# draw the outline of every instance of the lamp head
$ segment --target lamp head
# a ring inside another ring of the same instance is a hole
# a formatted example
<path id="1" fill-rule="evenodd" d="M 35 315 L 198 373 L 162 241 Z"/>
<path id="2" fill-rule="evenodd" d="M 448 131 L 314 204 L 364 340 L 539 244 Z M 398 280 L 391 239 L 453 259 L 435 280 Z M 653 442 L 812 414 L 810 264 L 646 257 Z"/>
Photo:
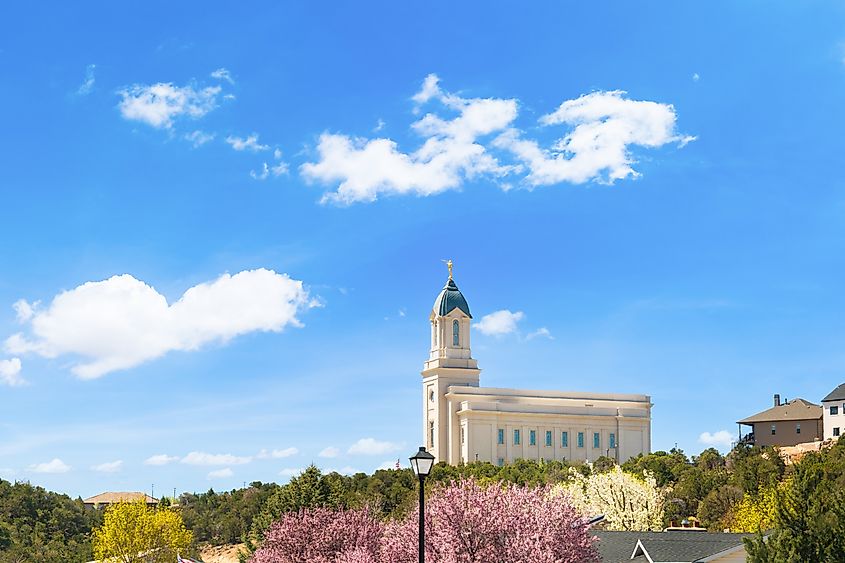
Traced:
<path id="1" fill-rule="evenodd" d="M 418 476 L 423 478 L 429 475 L 434 462 L 434 456 L 425 450 L 425 448 L 421 446 L 414 456 L 410 457 L 410 462 L 414 472 Z"/>

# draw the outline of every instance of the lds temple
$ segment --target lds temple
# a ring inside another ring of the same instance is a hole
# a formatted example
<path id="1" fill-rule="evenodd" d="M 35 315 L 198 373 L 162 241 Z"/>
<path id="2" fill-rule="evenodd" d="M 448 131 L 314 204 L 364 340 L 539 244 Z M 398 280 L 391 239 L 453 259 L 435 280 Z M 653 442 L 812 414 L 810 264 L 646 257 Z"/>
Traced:
<path id="1" fill-rule="evenodd" d="M 492 388 L 480 387 L 480 370 L 471 354 L 470 339 L 471 314 L 467 301 L 452 278 L 452 264 L 449 260 L 449 279 L 437 297 L 430 315 L 431 331 L 431 350 L 422 372 L 423 410 L 423 442 L 436 460 L 454 464 L 476 461 L 486 461 L 500 465 L 520 459 L 594 461 L 601 456 L 608 456 L 621 463 L 632 457 L 650 452 L 651 403 L 648 395 L 615 394 Z"/>

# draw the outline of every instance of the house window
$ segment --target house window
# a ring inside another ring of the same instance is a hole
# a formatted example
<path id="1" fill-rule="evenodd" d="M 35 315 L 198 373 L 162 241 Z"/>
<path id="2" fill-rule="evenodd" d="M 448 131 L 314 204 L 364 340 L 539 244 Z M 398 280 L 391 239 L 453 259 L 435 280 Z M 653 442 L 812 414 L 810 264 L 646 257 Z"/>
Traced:
<path id="1" fill-rule="evenodd" d="M 835 427 L 834 429 L 833 427 L 833 436 L 837 436 L 837 438 L 840 434 L 840 429 L 839 427 Z"/>
<path id="2" fill-rule="evenodd" d="M 577 447 L 579 448 L 583 448 L 584 446 L 584 433 L 582 432 L 578 432 L 577 437 Z"/>
<path id="3" fill-rule="evenodd" d="M 616 442 L 616 438 L 615 433 L 610 433 L 609 436 L 609 447 L 611 448 L 615 448 L 617 447 Z"/>
<path id="4" fill-rule="evenodd" d="M 801 425 L 800 423 L 796 423 L 796 434 L 801 434 Z"/>
<path id="5" fill-rule="evenodd" d="M 515 445 L 520 445 L 520 430 L 516 428 L 513 432 L 514 439 L 513 437 L 514 446 Z"/>
<path id="6" fill-rule="evenodd" d="M 545 436 L 545 444 L 548 448 L 552 446 L 553 437 L 552 435 L 552 431 L 546 431 Z"/>
<path id="7" fill-rule="evenodd" d="M 561 433 L 561 446 L 567 449 L 568 445 L 568 432 L 565 431 Z"/>
<path id="8" fill-rule="evenodd" d="M 498 443 L 499 445 L 503 445 L 505 440 L 505 430 L 503 429 L 498 429 Z"/>
<path id="9" fill-rule="evenodd" d="M 838 415 L 838 406 L 831 406 L 830 409 L 830 415 Z"/>
<path id="10" fill-rule="evenodd" d="M 771 435 L 776 435 L 776 426 L 777 425 L 773 424 L 771 426 Z"/>
<path id="11" fill-rule="evenodd" d="M 453 324 L 453 346 L 458 348 L 460 340 L 459 331 L 459 321 L 454 319 Z"/>
<path id="12" fill-rule="evenodd" d="M 503 467 L 504 465 L 504 458 L 500 458 L 502 457 L 498 458 L 498 465 L 499 467 Z"/>
<path id="13" fill-rule="evenodd" d="M 597 432 L 593 434 L 593 448 L 597 449 L 601 447 L 600 444 L 600 433 Z"/>
<path id="14" fill-rule="evenodd" d="M 433 448 L 434 446 L 434 439 L 435 435 L 434 426 L 434 422 L 432 421 L 430 422 L 429 423 L 429 448 Z"/>
<path id="15" fill-rule="evenodd" d="M 536 431 L 534 430 L 530 430 L 529 435 L 529 445 L 534 446 L 536 445 Z"/>

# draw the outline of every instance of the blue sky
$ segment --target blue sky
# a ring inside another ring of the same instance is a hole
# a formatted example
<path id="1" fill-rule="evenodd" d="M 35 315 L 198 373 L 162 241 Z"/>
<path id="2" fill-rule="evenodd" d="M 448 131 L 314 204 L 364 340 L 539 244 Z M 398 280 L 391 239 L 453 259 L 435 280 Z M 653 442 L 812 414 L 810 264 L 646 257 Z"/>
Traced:
<path id="1" fill-rule="evenodd" d="M 0 474 L 84 497 L 105 490 L 187 491 L 231 488 L 253 480 L 282 481 L 311 461 L 326 469 L 369 470 L 412 453 L 420 440 L 419 373 L 428 350 L 428 311 L 447 274 L 440 259 L 455 260 L 455 277 L 480 324 L 472 336 L 484 386 L 647 393 L 653 398 L 653 448 L 701 451 L 701 433 L 736 432 L 734 421 L 768 407 L 773 393 L 817 401 L 845 379 L 843 275 L 845 271 L 845 188 L 841 168 L 845 122 L 845 9 L 833 3 L 547 3 L 518 7 L 505 3 L 252 3 L 249 7 L 155 2 L 133 7 L 104 2 L 70 6 L 62 3 L 0 7 L 0 203 Z"/>

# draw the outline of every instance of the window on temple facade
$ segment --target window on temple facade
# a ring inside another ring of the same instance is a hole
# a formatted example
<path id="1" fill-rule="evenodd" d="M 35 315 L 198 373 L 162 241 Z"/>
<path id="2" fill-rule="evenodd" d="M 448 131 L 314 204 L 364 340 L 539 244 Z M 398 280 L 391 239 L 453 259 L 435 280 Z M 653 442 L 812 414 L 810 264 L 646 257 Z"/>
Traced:
<path id="1" fill-rule="evenodd" d="M 459 333 L 459 321 L 454 319 L 453 324 L 453 346 L 458 347 L 459 345 L 460 340 Z"/>
<path id="2" fill-rule="evenodd" d="M 565 431 L 561 433 L 561 446 L 567 449 L 568 445 L 568 432 Z"/>

